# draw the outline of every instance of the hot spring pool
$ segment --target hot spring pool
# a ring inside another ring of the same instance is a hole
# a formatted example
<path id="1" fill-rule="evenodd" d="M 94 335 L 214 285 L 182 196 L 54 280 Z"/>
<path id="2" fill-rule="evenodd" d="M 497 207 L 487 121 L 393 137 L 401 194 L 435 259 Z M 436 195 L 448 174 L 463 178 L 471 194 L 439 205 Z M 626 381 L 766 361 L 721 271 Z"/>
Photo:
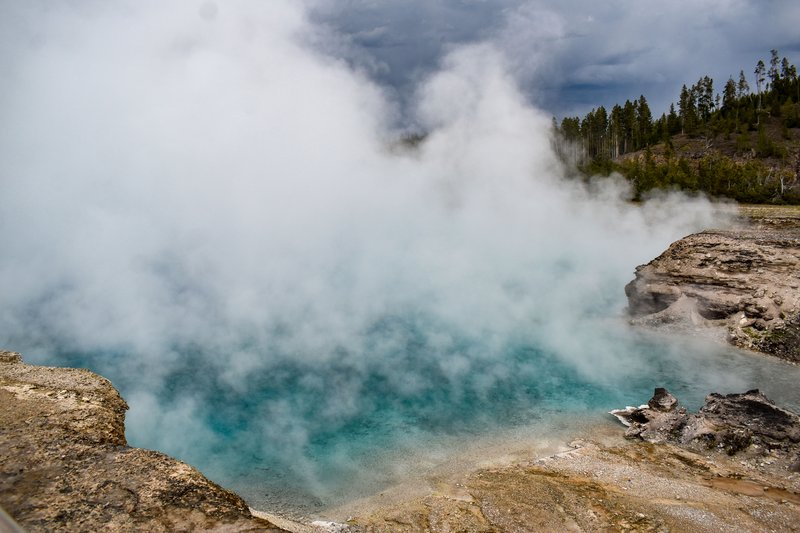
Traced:
<path id="1" fill-rule="evenodd" d="M 131 405 L 126 424 L 130 445 L 157 449 L 191 463 L 215 481 L 241 494 L 255 508 L 307 516 L 380 491 L 388 486 L 431 471 L 455 460 L 464 468 L 494 459 L 469 452 L 470 448 L 492 450 L 505 438 L 512 449 L 544 450 L 581 432 L 586 425 L 608 420 L 604 412 L 617 407 L 645 402 L 656 386 L 665 386 L 690 408 L 697 409 L 708 392 L 738 392 L 757 387 L 781 405 L 800 411 L 800 368 L 772 359 L 710 343 L 632 331 L 621 323 L 606 321 L 571 350 L 547 348 L 548 342 L 536 343 L 533 337 L 496 346 L 453 343 L 444 351 L 434 338 L 420 334 L 414 324 L 399 320 L 376 326 L 359 358 L 343 350 L 313 364 L 279 357 L 233 380 L 210 354 L 185 350 L 158 377 L 132 372 L 108 354 L 58 354 L 46 363 L 88 367 L 111 379 Z"/>

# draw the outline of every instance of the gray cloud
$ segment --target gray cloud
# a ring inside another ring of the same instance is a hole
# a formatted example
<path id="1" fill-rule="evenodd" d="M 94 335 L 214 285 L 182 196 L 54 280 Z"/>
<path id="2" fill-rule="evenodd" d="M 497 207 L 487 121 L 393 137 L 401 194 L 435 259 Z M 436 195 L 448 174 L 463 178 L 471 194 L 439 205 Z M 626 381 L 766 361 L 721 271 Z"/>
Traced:
<path id="1" fill-rule="evenodd" d="M 698 2 L 613 2 L 509 0 L 501 2 L 332 2 L 316 9 L 318 18 L 350 38 L 351 48 L 382 67 L 372 70 L 375 78 L 407 94 L 425 73 L 432 72 L 453 44 L 490 40 L 504 51 L 527 95 L 535 103 L 555 114 L 584 113 L 596 105 L 611 105 L 646 94 L 656 112 L 664 111 L 677 97 L 681 85 L 694 83 L 701 75 L 712 75 L 720 89 L 729 75 L 736 77 L 741 68 L 749 75 L 758 59 L 767 57 L 773 47 L 797 63 L 800 49 L 796 28 L 800 10 L 793 1 L 714 0 Z"/>

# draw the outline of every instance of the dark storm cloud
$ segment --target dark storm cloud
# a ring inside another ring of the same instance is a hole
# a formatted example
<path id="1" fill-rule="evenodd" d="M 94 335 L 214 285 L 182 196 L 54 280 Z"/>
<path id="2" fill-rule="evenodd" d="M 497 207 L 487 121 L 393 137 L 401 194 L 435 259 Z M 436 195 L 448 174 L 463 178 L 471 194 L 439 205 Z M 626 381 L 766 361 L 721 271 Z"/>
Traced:
<path id="1" fill-rule="evenodd" d="M 422 0 L 375 2 L 364 0 L 344 0 L 337 2 L 312 2 L 312 18 L 319 24 L 328 26 L 342 39 L 344 46 L 336 49 L 339 53 L 366 71 L 381 84 L 394 89 L 401 98 L 408 99 L 422 79 L 436 69 L 440 60 L 453 45 L 486 39 L 505 22 L 504 10 L 517 4 L 517 0 L 506 0 L 495 2 L 460 0 L 442 0 L 433 2 Z"/>
<path id="2" fill-rule="evenodd" d="M 676 98 L 682 84 L 691 84 L 704 75 L 711 75 L 719 91 L 729 75 L 736 78 L 741 68 L 749 78 L 759 57 L 767 60 L 773 47 L 796 64 L 800 59 L 800 41 L 797 37 L 800 6 L 790 1 L 723 0 L 659 2 L 641 2 L 572 0 L 563 2 L 505 0 L 496 2 L 455 0 L 370 1 L 313 2 L 315 17 L 340 34 L 348 46 L 343 55 L 366 70 L 375 79 L 407 98 L 421 78 L 433 71 L 453 45 L 487 40 L 503 50 L 516 76 L 532 101 L 557 115 L 583 113 L 598 105 L 611 105 L 646 94 L 655 113 L 663 112 Z"/>

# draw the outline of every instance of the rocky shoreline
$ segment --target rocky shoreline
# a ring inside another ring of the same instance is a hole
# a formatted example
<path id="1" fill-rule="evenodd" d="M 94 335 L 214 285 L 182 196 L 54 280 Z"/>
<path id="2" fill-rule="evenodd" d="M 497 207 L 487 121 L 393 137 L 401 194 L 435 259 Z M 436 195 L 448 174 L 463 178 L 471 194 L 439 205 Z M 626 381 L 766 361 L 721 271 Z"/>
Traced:
<path id="1" fill-rule="evenodd" d="M 379 497 L 358 507 L 346 520 L 303 524 L 251 511 L 239 497 L 211 482 L 190 466 L 157 452 L 127 447 L 124 435 L 125 402 L 107 380 L 86 370 L 41 367 L 25 364 L 18 353 L 0 352 L 0 505 L 27 531 L 349 531 L 353 532 L 408 531 L 647 531 L 794 530 L 800 518 L 800 418 L 774 405 L 755 390 L 741 395 L 710 395 L 698 414 L 688 414 L 671 395 L 659 389 L 647 405 L 614 413 L 629 422 L 626 440 L 618 429 L 597 427 L 587 439 L 572 442 L 566 452 L 498 468 L 487 468 L 440 481 L 430 494 L 387 503 Z"/>
<path id="2" fill-rule="evenodd" d="M 713 336 L 726 340 L 735 346 L 775 356 L 793 362 L 800 362 L 800 210 L 796 207 L 780 207 L 754 206 L 741 208 L 743 222 L 733 229 L 704 231 L 676 241 L 662 254 L 647 264 L 637 267 L 634 279 L 625 288 L 633 324 L 653 328 Z"/>
<path id="3" fill-rule="evenodd" d="M 487 468 L 440 481 L 433 493 L 388 504 L 380 498 L 355 506 L 347 520 L 303 524 L 251 511 L 238 496 L 212 483 L 192 467 L 157 452 L 127 447 L 124 435 L 125 402 L 107 380 L 86 370 L 50 368 L 24 364 L 17 353 L 0 352 L 0 505 L 27 531 L 346 531 L 357 532 L 432 531 L 594 531 L 599 530 L 672 531 L 769 530 L 791 532 L 800 519 L 800 418 L 774 405 L 756 391 L 728 396 L 711 395 L 701 412 L 691 416 L 665 391 L 658 391 L 648 405 L 615 414 L 629 419 L 628 440 L 622 438 L 620 430 L 601 423 L 588 438 L 572 442 L 566 452 L 498 468 Z"/>
<path id="4" fill-rule="evenodd" d="M 0 504 L 25 531 L 195 531 L 272 532 L 284 531 L 266 520 L 252 515 L 246 503 L 237 495 L 216 485 L 189 465 L 158 452 L 129 447 L 125 439 L 124 418 L 127 405 L 109 381 L 87 370 L 43 367 L 25 364 L 19 353 L 0 351 Z"/>
<path id="5" fill-rule="evenodd" d="M 347 531 L 368 532 L 417 531 L 521 532 L 526 531 L 795 531 L 800 517 L 800 476 L 797 472 L 800 424 L 797 415 L 779 408 L 756 391 L 728 396 L 710 395 L 704 408 L 690 416 L 669 393 L 658 391 L 648 405 L 614 412 L 629 422 L 628 441 L 611 432 L 595 431 L 589 440 L 574 441 L 569 451 L 504 468 L 479 470 L 423 498 L 350 519 Z M 768 412 L 786 422 L 783 435 L 772 427 L 776 417 L 764 417 Z M 726 447 L 730 435 L 749 435 L 750 440 L 739 439 L 735 448 Z"/>

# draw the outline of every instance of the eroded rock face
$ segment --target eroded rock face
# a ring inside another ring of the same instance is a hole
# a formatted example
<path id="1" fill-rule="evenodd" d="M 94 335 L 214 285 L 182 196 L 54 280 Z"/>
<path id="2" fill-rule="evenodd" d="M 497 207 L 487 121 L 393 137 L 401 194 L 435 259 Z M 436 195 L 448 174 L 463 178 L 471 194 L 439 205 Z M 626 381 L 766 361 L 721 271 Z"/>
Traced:
<path id="1" fill-rule="evenodd" d="M 742 452 L 752 455 L 762 455 L 769 454 L 791 469 L 800 458 L 800 416 L 777 406 L 758 390 L 751 390 L 744 393 L 723 395 L 712 393 L 706 397 L 705 405 L 695 414 L 688 413 L 666 389 L 658 388 L 649 403 L 638 408 L 628 408 L 610 412 L 628 426 L 625 437 L 655 443 L 667 442 L 698 450 L 719 449 L 733 455 Z"/>
<path id="2" fill-rule="evenodd" d="M 188 465 L 158 452 L 128 447 L 124 433 L 124 416 L 127 405 L 109 381 L 87 370 L 43 367 L 24 364 L 19 353 L 0 351 L 0 504 L 26 531 L 283 531 L 265 520 L 251 516 L 248 506 L 239 496 L 218 486 Z"/>
<path id="3" fill-rule="evenodd" d="M 648 264 L 637 267 L 635 279 L 625 287 L 633 323 L 660 328 L 691 329 L 698 331 L 718 328 L 725 331 L 728 341 L 737 346 L 770 354 L 792 361 L 800 361 L 800 218 L 792 213 L 784 216 L 762 216 L 735 230 L 713 230 L 691 235 L 674 243 L 662 254 Z"/>

